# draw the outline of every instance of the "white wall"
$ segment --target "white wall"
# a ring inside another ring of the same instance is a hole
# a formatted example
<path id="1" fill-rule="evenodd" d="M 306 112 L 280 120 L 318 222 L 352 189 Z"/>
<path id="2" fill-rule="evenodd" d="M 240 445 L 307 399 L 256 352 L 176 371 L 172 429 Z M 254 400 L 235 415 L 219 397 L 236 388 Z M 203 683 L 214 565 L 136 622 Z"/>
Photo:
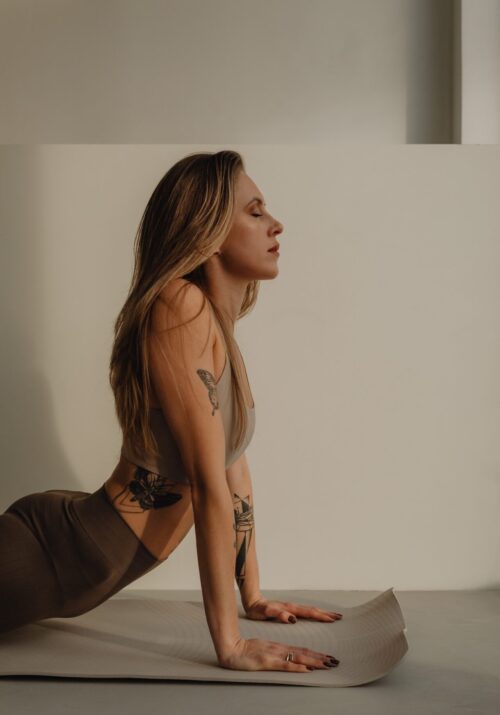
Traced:
<path id="1" fill-rule="evenodd" d="M 381 143 L 442 143 L 450 141 L 450 0 L 308 0 L 103 0 L 97 4 L 81 0 L 27 0 L 4 2 L 0 4 L 0 64 L 8 68 L 1 80 L 0 142 L 92 143 L 209 142 L 249 144 L 346 142 Z"/>
<path id="2" fill-rule="evenodd" d="M 489 147 L 230 146 L 242 152 L 250 174 L 264 194 L 272 213 L 284 223 L 279 276 L 263 284 L 256 309 L 236 327 L 256 403 L 256 432 L 247 453 L 254 483 L 257 546 L 262 588 L 374 589 L 443 589 L 498 588 L 500 563 L 500 447 L 499 220 L 500 149 Z M 2 509 L 22 494 L 53 488 L 94 490 L 109 476 L 118 459 L 121 440 L 107 375 L 114 320 L 124 300 L 131 276 L 133 238 L 143 209 L 160 176 L 180 157 L 197 150 L 217 151 L 222 145 L 155 146 L 50 146 L 2 148 L 0 157 L 2 351 L 0 355 L 2 467 Z M 164 565 L 133 584 L 131 588 L 199 588 L 194 529 Z"/>

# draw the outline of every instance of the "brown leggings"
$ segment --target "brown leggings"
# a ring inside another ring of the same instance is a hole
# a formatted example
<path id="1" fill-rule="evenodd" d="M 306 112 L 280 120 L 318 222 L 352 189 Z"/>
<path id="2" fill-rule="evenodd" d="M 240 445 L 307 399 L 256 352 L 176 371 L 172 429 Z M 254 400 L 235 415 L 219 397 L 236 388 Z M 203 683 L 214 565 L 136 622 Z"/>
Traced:
<path id="1" fill-rule="evenodd" d="M 51 490 L 27 495 L 12 503 L 0 517 L 0 633 L 40 620 L 53 617 L 73 617 L 91 610 L 135 580 L 161 563 L 144 545 L 111 504 L 103 486 L 93 493 L 64 490 Z"/>

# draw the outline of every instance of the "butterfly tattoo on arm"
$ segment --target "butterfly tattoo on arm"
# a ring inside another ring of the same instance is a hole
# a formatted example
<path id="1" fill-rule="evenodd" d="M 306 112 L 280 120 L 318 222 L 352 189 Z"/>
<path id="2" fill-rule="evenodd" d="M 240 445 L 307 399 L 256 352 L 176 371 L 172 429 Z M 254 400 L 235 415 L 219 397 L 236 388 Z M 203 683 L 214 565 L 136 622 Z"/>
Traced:
<path id="1" fill-rule="evenodd" d="M 217 393 L 217 385 L 214 377 L 209 371 L 202 369 L 198 369 L 197 373 L 201 379 L 208 389 L 208 396 L 213 409 L 212 410 L 212 417 L 215 413 L 215 410 L 219 408 L 219 405 Z"/>

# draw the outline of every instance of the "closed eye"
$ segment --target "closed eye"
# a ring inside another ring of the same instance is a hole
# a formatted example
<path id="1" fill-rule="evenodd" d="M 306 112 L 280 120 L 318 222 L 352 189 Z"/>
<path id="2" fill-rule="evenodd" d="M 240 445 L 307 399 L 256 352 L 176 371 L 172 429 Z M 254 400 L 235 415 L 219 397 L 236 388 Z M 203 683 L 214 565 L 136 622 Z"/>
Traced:
<path id="1" fill-rule="evenodd" d="M 261 217 L 263 215 L 261 214 L 250 214 L 253 216 L 257 217 Z"/>

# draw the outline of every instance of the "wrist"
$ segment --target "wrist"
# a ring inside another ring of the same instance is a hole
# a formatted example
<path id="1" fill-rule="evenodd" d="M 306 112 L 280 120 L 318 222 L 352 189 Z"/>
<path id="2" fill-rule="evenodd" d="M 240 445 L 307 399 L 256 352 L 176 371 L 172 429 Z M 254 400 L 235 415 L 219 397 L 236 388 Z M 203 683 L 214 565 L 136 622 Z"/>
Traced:
<path id="1" fill-rule="evenodd" d="M 255 602 L 264 598 L 262 594 L 259 592 L 251 595 L 251 597 L 243 596 L 242 594 L 241 598 L 242 604 L 245 610 L 248 610 Z"/>
<path id="2" fill-rule="evenodd" d="M 242 636 L 239 635 L 232 640 L 224 641 L 226 642 L 216 644 L 215 647 L 217 658 L 220 663 L 224 662 L 228 658 L 233 654 L 238 643 L 242 640 Z"/>

